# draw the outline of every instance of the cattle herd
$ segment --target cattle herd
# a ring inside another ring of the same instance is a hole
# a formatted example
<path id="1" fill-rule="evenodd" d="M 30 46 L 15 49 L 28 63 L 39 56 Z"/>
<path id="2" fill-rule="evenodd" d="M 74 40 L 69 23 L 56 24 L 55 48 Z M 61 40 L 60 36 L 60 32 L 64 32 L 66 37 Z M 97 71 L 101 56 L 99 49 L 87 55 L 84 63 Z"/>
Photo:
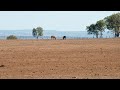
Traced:
<path id="1" fill-rule="evenodd" d="M 52 39 L 56 40 L 56 37 L 55 36 L 51 36 L 51 40 Z M 63 40 L 66 40 L 66 36 L 63 36 Z"/>

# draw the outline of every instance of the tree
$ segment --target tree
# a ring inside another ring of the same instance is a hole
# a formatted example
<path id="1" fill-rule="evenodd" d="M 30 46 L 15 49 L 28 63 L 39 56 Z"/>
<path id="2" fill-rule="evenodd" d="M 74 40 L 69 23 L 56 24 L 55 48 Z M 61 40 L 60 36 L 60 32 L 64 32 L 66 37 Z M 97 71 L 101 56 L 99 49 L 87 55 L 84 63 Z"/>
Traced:
<path id="1" fill-rule="evenodd" d="M 39 36 L 43 36 L 43 29 L 44 28 L 40 27 L 35 28 L 37 29 L 33 28 L 32 35 L 38 39 Z"/>
<path id="2" fill-rule="evenodd" d="M 101 39 L 103 34 L 102 33 L 105 29 L 106 28 L 106 24 L 104 20 L 99 20 L 98 22 L 97 20 L 96 27 L 98 31 L 99 29 L 100 35 L 100 37 Z"/>
<path id="3" fill-rule="evenodd" d="M 97 30 L 97 25 L 95 24 L 91 24 L 91 25 L 86 27 L 88 34 L 92 34 L 96 35 L 96 38 L 98 38 L 99 32 L 98 28 Z"/>
<path id="4" fill-rule="evenodd" d="M 115 37 L 119 37 L 120 29 L 119 30 L 120 24 L 120 13 L 115 13 L 117 14 L 113 14 L 110 16 L 108 16 L 104 18 L 106 23 L 107 29 L 114 31 Z"/>

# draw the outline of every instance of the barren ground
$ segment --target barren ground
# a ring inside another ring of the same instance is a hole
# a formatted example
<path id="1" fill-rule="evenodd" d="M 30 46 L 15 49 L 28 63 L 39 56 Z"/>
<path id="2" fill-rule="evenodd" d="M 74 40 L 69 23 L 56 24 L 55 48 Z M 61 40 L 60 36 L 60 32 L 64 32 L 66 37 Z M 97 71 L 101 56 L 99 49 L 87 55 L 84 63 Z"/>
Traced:
<path id="1" fill-rule="evenodd" d="M 0 78 L 3 79 L 120 79 L 120 38 L 115 38 L 117 39 L 89 39 L 69 40 L 0 40 Z"/>

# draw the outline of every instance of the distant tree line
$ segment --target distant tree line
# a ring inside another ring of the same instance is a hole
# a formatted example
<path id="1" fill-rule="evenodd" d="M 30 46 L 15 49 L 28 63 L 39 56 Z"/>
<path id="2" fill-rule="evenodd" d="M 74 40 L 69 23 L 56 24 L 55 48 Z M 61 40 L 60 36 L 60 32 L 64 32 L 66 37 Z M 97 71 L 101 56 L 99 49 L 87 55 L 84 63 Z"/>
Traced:
<path id="1" fill-rule="evenodd" d="M 96 36 L 97 39 L 100 34 L 100 38 L 102 38 L 103 33 L 105 30 L 106 29 L 113 31 L 115 37 L 119 37 L 120 29 L 120 13 L 115 13 L 117 14 L 113 14 L 111 15 L 106 17 L 102 20 L 97 21 L 95 24 L 91 24 L 90 26 L 86 26 L 86 31 L 87 29 L 88 34 L 92 34 Z"/>

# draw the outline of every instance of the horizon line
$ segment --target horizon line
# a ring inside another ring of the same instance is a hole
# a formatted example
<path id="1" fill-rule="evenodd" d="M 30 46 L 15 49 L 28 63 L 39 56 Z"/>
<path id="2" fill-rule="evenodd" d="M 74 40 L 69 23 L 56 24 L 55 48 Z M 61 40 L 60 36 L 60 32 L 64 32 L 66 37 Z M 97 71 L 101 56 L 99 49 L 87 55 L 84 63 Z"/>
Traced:
<path id="1" fill-rule="evenodd" d="M 31 29 L 12 29 L 14 30 L 10 29 L 0 29 L 0 31 L 10 31 L 10 30 L 14 31 L 21 30 L 21 31 L 26 30 L 33 30 Z M 46 31 L 69 31 L 67 30 L 43 30 Z M 71 31 L 79 31 L 77 30 L 68 30 Z M 87 31 L 85 30 L 78 30 L 81 31 Z"/>

